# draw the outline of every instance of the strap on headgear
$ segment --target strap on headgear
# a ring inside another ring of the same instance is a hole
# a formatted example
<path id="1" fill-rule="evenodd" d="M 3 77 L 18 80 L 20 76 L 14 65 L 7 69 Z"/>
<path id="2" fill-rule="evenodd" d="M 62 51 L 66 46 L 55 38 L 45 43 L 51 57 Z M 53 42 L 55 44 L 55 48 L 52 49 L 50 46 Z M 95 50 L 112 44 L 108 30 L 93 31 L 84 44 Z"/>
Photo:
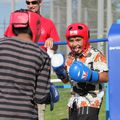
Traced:
<path id="1" fill-rule="evenodd" d="M 83 48 L 82 49 L 84 50 L 88 47 L 89 43 L 89 36 L 90 38 L 89 34 L 89 30 L 88 26 L 84 25 L 86 24 L 78 23 L 72 23 L 74 24 L 70 24 L 67 28 L 66 33 L 66 37 L 68 45 L 70 48 L 69 38 L 72 37 L 82 37 L 83 39 Z"/>

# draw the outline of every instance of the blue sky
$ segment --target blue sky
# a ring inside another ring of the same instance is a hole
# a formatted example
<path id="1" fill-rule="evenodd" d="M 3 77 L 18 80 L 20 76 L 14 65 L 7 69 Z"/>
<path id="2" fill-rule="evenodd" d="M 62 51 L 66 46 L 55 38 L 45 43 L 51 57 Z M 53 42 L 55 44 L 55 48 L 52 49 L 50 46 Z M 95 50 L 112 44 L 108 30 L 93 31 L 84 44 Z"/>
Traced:
<path id="1" fill-rule="evenodd" d="M 0 38 L 3 37 L 4 32 L 7 26 L 8 26 L 10 14 L 12 10 L 12 9 L 11 5 L 12 7 L 11 2 L 13 0 L 0 0 Z M 26 8 L 25 0 L 14 0 L 15 2 L 15 8 L 14 6 L 15 10 L 22 8 Z M 43 5 L 45 2 L 48 2 L 48 0 L 44 0 L 44 1 Z M 48 12 L 44 11 L 42 12 L 46 13 Z M 48 7 L 44 6 L 45 7 L 48 9 Z"/>
<path id="2" fill-rule="evenodd" d="M 0 37 L 4 37 L 3 36 L 4 31 L 7 26 L 9 21 L 9 17 L 12 9 L 11 6 L 11 1 L 13 0 L 0 0 Z M 26 0 L 16 0 L 15 3 L 15 9 L 26 8 L 25 1 Z"/>

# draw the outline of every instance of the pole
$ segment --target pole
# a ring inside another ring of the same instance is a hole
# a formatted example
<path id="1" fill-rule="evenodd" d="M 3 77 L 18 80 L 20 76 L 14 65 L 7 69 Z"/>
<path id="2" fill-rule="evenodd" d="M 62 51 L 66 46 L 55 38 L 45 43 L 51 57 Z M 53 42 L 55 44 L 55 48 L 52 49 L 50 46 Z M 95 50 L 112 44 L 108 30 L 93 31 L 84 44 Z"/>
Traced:
<path id="1" fill-rule="evenodd" d="M 67 0 L 67 4 L 66 2 L 67 6 L 66 4 L 67 10 L 67 16 L 66 14 L 67 18 L 67 26 L 72 23 L 72 0 Z"/>
<path id="2" fill-rule="evenodd" d="M 88 25 L 88 8 L 84 8 L 84 20 L 86 25 Z"/>
<path id="3" fill-rule="evenodd" d="M 98 30 L 97 36 L 98 38 L 102 38 L 104 34 L 104 0 L 98 0 L 98 19 L 97 22 L 98 20 L 97 28 L 97 32 Z M 98 45 L 98 49 L 103 53 L 104 53 L 104 43 L 99 43 Z"/>
<path id="4" fill-rule="evenodd" d="M 50 1 L 50 17 L 53 21 L 54 19 L 54 4 L 53 6 L 54 3 L 53 2 L 55 1 L 51 0 Z"/>
<path id="5" fill-rule="evenodd" d="M 111 26 L 113 21 L 112 18 L 112 4 L 111 0 L 107 0 L 107 23 L 106 21 L 107 25 L 107 30 L 109 31 L 110 26 Z"/>
<path id="6" fill-rule="evenodd" d="M 82 22 L 82 0 L 78 0 L 77 3 L 78 1 L 77 10 L 78 22 Z"/>
<path id="7" fill-rule="evenodd" d="M 15 9 L 15 0 L 11 0 L 11 11 L 12 13 Z"/>
<path id="8" fill-rule="evenodd" d="M 111 0 L 107 0 L 107 23 L 106 21 L 107 25 L 107 34 L 109 30 L 109 29 L 112 24 L 112 20 L 113 22 L 112 17 L 112 4 Z M 110 120 L 110 114 L 109 101 L 109 96 L 110 98 L 109 93 L 109 85 L 108 83 L 106 90 L 106 120 Z M 108 44 L 106 47 L 106 51 L 109 51 L 107 50 L 108 48 Z M 108 52 L 106 56 L 107 56 L 108 59 Z"/>
<path id="9" fill-rule="evenodd" d="M 72 0 L 67 0 L 66 4 L 67 10 L 66 17 L 67 15 L 67 26 L 72 23 Z M 69 53 L 69 49 L 67 45 L 66 48 L 67 46 L 67 53 Z"/>

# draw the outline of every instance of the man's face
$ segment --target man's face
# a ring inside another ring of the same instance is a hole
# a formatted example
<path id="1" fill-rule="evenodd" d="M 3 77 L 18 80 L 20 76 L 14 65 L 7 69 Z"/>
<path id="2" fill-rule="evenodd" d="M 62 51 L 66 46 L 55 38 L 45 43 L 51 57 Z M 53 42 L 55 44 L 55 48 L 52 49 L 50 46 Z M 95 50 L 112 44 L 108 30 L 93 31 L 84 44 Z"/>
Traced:
<path id="1" fill-rule="evenodd" d="M 71 49 L 74 54 L 80 54 L 82 52 L 83 42 L 83 38 L 81 37 L 73 37 L 69 38 L 69 45 Z"/>
<path id="2" fill-rule="evenodd" d="M 38 0 L 26 0 L 27 8 L 32 11 L 38 13 L 39 13 L 40 7 L 41 2 Z"/>

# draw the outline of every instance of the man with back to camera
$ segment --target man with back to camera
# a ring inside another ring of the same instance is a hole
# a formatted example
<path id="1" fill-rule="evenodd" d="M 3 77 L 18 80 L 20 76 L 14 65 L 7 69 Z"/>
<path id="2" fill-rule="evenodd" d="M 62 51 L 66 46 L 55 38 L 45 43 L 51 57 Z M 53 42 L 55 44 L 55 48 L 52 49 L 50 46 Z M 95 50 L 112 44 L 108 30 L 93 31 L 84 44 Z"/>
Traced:
<path id="1" fill-rule="evenodd" d="M 49 104 L 53 100 L 51 96 L 54 94 L 50 91 L 52 91 L 53 87 L 51 89 L 50 76 L 50 67 L 51 69 L 50 59 L 46 52 L 39 48 L 39 45 L 33 42 L 39 39 L 40 33 L 39 28 L 40 30 L 40 16 L 37 14 L 33 12 L 27 10 L 21 9 L 11 13 L 9 26 L 5 33 L 7 37 L 6 37 L 0 41 L 0 97 L 0 119 L 3 120 L 38 120 L 38 111 L 37 104 L 41 104 L 45 103 Z"/>
<path id="2" fill-rule="evenodd" d="M 46 50 L 47 48 L 50 49 L 50 52 L 54 53 L 57 49 L 58 46 L 57 45 L 53 45 L 53 42 L 59 42 L 60 40 L 60 39 L 55 26 L 53 22 L 51 22 L 53 21 L 49 19 L 44 17 L 44 15 L 43 17 L 40 13 L 40 8 L 42 4 L 42 0 L 26 0 L 27 8 L 32 11 L 37 13 L 41 15 L 39 16 L 41 16 L 41 29 L 40 27 L 41 32 L 40 39 L 39 38 L 38 42 L 45 42 L 44 47 L 42 45 L 42 48 Z"/>

